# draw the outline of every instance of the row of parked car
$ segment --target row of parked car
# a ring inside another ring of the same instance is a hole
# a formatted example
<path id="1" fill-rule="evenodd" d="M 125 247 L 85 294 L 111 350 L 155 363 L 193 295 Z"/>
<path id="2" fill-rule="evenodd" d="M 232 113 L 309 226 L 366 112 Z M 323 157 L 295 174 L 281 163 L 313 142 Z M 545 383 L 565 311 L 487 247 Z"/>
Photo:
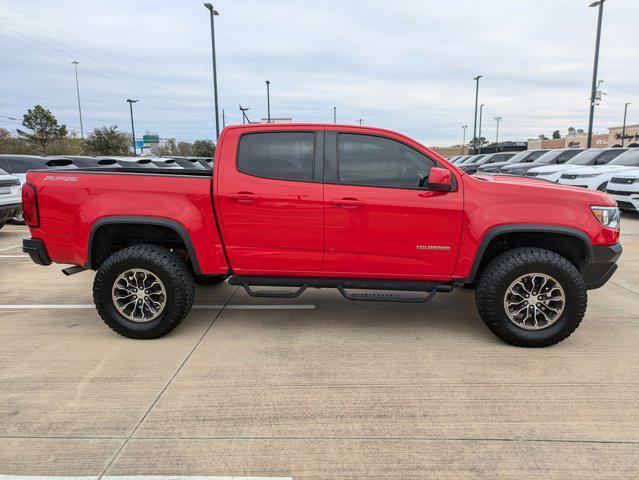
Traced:
<path id="1" fill-rule="evenodd" d="M 613 197 L 621 210 L 639 213 L 639 148 L 597 148 L 583 149 L 568 148 L 548 150 L 539 149 L 516 152 L 503 152 L 452 157 L 448 160 L 469 174 L 503 174 L 530 177 L 554 182 L 565 185 L 605 191 Z"/>
<path id="2" fill-rule="evenodd" d="M 0 155 L 0 229 L 8 222 L 22 223 L 21 187 L 26 181 L 26 171 L 33 170 L 72 168 L 86 168 L 159 169 L 212 170 L 213 157 L 130 157 L 112 156 L 108 157 L 74 156 L 46 156 L 10 155 Z"/>

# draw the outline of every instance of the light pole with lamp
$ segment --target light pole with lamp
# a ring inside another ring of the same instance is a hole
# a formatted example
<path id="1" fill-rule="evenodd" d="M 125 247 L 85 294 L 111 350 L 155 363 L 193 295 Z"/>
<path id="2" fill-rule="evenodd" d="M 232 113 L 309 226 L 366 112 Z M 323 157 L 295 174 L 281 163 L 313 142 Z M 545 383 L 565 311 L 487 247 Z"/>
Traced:
<path id="1" fill-rule="evenodd" d="M 499 125 L 502 119 L 501 115 L 496 117 L 494 117 L 494 119 L 496 122 L 496 132 L 495 149 L 495 153 L 499 152 L 498 151 L 499 128 Z"/>
<path id="2" fill-rule="evenodd" d="M 213 74 L 214 92 L 215 114 L 216 138 L 216 144 L 219 137 L 219 121 L 218 100 L 217 81 L 216 58 L 215 38 L 214 25 L 214 16 L 219 16 L 219 12 L 212 7 L 214 6 L 210 3 L 205 3 L 204 6 L 209 10 L 210 14 L 211 31 L 212 51 L 212 62 Z"/>
<path id="3" fill-rule="evenodd" d="M 590 4 L 589 7 L 598 7 L 598 13 L 597 28 L 595 50 L 592 80 L 590 102 L 589 119 L 587 143 L 587 148 L 591 148 L 592 146 L 593 123 L 594 119 L 594 111 L 596 100 L 597 80 L 597 76 L 599 57 L 599 53 L 602 23 L 603 7 L 605 0 L 599 0 Z"/>
<path id="4" fill-rule="evenodd" d="M 135 136 L 134 123 L 132 106 L 134 102 L 135 103 L 139 101 L 138 100 L 130 99 L 125 100 L 129 103 L 130 107 L 131 124 L 132 130 L 132 140 L 133 144 L 134 156 L 137 156 L 137 152 L 136 145 Z"/>

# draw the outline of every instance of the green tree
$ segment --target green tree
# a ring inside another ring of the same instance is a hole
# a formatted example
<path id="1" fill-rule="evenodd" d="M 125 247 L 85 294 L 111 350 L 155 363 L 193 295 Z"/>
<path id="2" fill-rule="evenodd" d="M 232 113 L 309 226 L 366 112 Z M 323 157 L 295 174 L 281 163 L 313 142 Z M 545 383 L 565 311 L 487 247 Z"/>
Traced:
<path id="1" fill-rule="evenodd" d="M 543 140 L 548 140 L 549 138 L 543 133 L 538 136 L 538 139 Z"/>
<path id="2" fill-rule="evenodd" d="M 554 139 L 560 139 L 562 138 L 559 130 L 555 130 L 554 132 L 553 130 L 552 137 Z"/>
<path id="3" fill-rule="evenodd" d="M 475 146 L 475 141 L 478 149 L 488 145 L 490 143 L 489 142 L 486 138 L 482 136 L 483 137 L 476 137 L 472 140 L 470 141 L 468 145 L 471 149 Z"/>
<path id="4" fill-rule="evenodd" d="M 215 152 L 215 144 L 210 140 L 196 140 L 192 146 L 192 155 L 198 157 L 213 157 Z"/>
<path id="5" fill-rule="evenodd" d="M 193 148 L 191 143 L 184 141 L 177 143 L 177 145 L 178 155 L 183 156 L 191 156 Z"/>
<path id="6" fill-rule="evenodd" d="M 38 153 L 47 154 L 50 148 L 53 143 L 64 138 L 67 134 L 67 130 L 66 125 L 58 125 L 58 122 L 54 115 L 48 110 L 37 104 L 33 109 L 29 109 L 23 117 L 22 125 L 33 132 L 28 132 L 18 129 L 17 132 L 20 138 L 24 140 L 28 145 L 34 148 Z"/>
<path id="7" fill-rule="evenodd" d="M 88 153 L 95 155 L 102 155 L 125 156 L 130 155 L 131 137 L 128 133 L 119 131 L 117 126 L 113 125 L 108 127 L 97 127 L 90 133 L 85 141 Z"/>
<path id="8" fill-rule="evenodd" d="M 152 147 L 151 147 L 150 151 L 152 155 L 157 156 L 163 157 L 164 156 L 170 156 L 171 150 L 170 152 L 170 148 L 165 145 L 167 144 L 159 144 Z"/>

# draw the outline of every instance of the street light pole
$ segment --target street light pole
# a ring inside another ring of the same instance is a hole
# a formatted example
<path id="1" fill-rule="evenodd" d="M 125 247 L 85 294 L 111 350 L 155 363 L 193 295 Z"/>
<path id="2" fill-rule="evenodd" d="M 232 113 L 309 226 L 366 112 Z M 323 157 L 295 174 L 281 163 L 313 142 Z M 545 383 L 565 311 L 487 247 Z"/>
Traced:
<path id="1" fill-rule="evenodd" d="M 214 16 L 219 16 L 219 12 L 212 7 L 214 6 L 210 3 L 205 3 L 204 6 L 209 10 L 210 14 L 211 31 L 212 51 L 212 63 L 213 73 L 214 91 L 215 113 L 216 137 L 216 144 L 219 137 L 219 120 L 218 99 L 217 82 L 216 59 L 215 37 L 214 26 Z"/>
<path id="2" fill-rule="evenodd" d="M 266 79 L 267 99 L 267 123 L 271 123 L 270 106 L 270 81 Z"/>
<path id="3" fill-rule="evenodd" d="M 475 108 L 474 117 L 473 141 L 473 154 L 476 154 L 477 142 L 477 119 L 478 99 L 478 95 L 479 79 L 482 78 L 482 75 L 479 75 L 473 78 L 476 82 Z"/>
<path id="4" fill-rule="evenodd" d="M 483 114 L 483 108 L 486 104 L 481 104 L 480 108 L 479 123 L 479 128 L 478 139 L 477 139 L 479 143 L 479 153 L 481 153 L 482 144 L 481 139 L 482 122 Z"/>
<path id="5" fill-rule="evenodd" d="M 496 132 L 495 149 L 495 153 L 499 152 L 498 151 L 498 147 L 499 131 L 499 125 L 502 118 L 501 116 L 496 116 L 498 117 L 494 117 L 494 119 L 496 122 Z"/>
<path id="6" fill-rule="evenodd" d="M 125 100 L 129 103 L 130 107 L 131 124 L 132 130 L 132 140 L 133 144 L 134 156 L 137 156 L 137 152 L 135 138 L 134 122 L 133 115 L 132 104 L 137 102 L 138 100 L 129 99 Z"/>
<path id="7" fill-rule="evenodd" d="M 627 113 L 628 105 L 632 104 L 629 102 L 630 103 L 626 103 L 624 107 L 624 115 L 622 131 L 622 145 L 620 146 L 624 147 L 625 141 L 626 121 L 627 117 Z"/>
<path id="8" fill-rule="evenodd" d="M 226 110 L 222 109 L 222 118 L 223 128 L 225 128 L 225 111 Z"/>
<path id="9" fill-rule="evenodd" d="M 334 105 L 333 110 L 334 124 L 336 124 L 336 108 Z"/>
<path id="10" fill-rule="evenodd" d="M 468 125 L 462 125 L 461 127 L 463 130 L 463 135 L 462 150 L 462 154 L 463 154 L 466 143 L 465 141 L 466 135 L 466 130 L 468 127 Z"/>
<path id="11" fill-rule="evenodd" d="M 83 122 L 81 108 L 80 96 L 79 87 L 78 76 L 77 67 L 78 61 L 73 61 L 72 64 L 74 64 L 75 75 L 78 105 L 81 134 L 82 141 L 83 139 L 84 141 Z"/>
<path id="12" fill-rule="evenodd" d="M 594 117 L 594 111 L 596 98 L 597 80 L 597 76 L 599 57 L 599 53 L 602 21 L 603 7 L 605 0 L 598 0 L 589 5 L 589 7 L 598 7 L 598 14 L 597 27 L 595 51 L 594 59 L 592 80 L 590 101 L 589 120 L 587 143 L 587 148 L 591 148 L 592 146 L 593 125 Z"/>

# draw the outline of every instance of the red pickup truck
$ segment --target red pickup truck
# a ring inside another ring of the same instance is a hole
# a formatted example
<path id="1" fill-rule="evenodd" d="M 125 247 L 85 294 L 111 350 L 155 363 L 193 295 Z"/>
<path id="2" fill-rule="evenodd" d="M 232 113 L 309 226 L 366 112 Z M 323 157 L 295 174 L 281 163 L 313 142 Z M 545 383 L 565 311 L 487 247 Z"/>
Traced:
<path id="1" fill-rule="evenodd" d="M 169 332 L 186 317 L 194 302 L 194 283 L 213 284 L 225 281 L 242 286 L 251 295 L 291 299 L 308 288 L 336 288 L 349 300 L 428 302 L 436 292 L 451 292 L 455 286 L 475 286 L 476 306 L 488 329 L 508 343 L 528 347 L 544 347 L 565 339 L 577 328 L 586 311 L 587 290 L 601 287 L 613 274 L 619 254 L 619 212 L 613 199 L 604 193 L 559 185 L 545 181 L 500 175 L 469 175 L 414 140 L 388 130 L 367 127 L 313 124 L 234 125 L 223 129 L 215 155 L 213 172 L 199 170 L 129 169 L 81 169 L 28 173 L 23 192 L 24 218 L 33 238 L 24 240 L 23 248 L 37 264 L 73 264 L 64 271 L 69 274 L 88 269 L 97 270 L 92 291 L 97 310 L 107 325 L 120 334 L 139 339 L 156 338 Z"/>

